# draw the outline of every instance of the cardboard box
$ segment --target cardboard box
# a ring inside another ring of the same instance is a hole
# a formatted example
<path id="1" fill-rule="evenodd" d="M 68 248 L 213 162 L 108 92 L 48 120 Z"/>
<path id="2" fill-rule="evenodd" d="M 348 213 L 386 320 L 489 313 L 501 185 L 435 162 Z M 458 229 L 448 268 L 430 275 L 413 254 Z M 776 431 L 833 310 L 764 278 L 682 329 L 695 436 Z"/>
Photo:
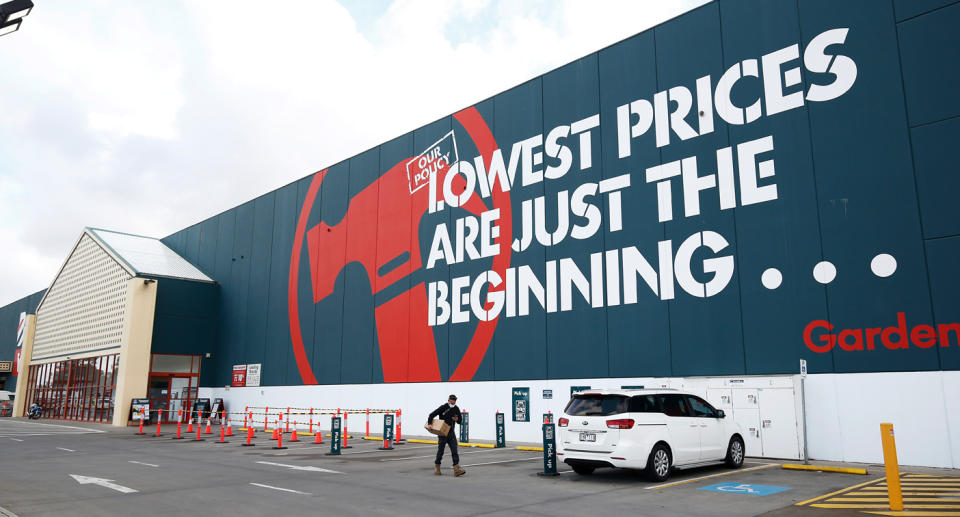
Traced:
<path id="1" fill-rule="evenodd" d="M 425 425 L 425 427 L 429 432 L 438 436 L 445 436 L 450 432 L 450 427 L 447 423 L 440 419 L 436 418 L 429 424 Z"/>

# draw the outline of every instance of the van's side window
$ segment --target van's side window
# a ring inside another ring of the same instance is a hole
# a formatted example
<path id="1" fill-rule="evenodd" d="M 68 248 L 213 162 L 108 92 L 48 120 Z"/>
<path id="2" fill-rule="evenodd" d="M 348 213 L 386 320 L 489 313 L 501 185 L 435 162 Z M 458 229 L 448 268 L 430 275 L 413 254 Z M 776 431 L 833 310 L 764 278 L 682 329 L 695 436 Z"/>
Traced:
<path id="1" fill-rule="evenodd" d="M 628 407 L 628 411 L 634 413 L 663 413 L 663 395 L 635 395 L 630 398 Z"/>
<path id="2" fill-rule="evenodd" d="M 679 417 L 687 417 L 692 415 L 683 396 L 678 394 L 663 394 L 664 400 L 663 412 L 668 416 Z"/>
<path id="3" fill-rule="evenodd" d="M 692 412 L 692 416 L 701 417 L 708 417 L 712 418 L 716 416 L 716 410 L 701 398 L 694 396 L 688 396 L 687 398 Z"/>

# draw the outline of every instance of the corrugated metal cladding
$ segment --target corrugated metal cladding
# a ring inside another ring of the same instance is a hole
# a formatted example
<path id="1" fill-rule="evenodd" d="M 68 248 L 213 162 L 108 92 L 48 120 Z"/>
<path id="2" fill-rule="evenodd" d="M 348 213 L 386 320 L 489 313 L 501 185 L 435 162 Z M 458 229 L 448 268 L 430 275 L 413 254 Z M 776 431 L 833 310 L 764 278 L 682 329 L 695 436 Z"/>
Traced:
<path id="1" fill-rule="evenodd" d="M 70 356 L 98 352 L 105 354 L 118 352 L 121 346 L 124 325 L 126 320 L 127 283 L 133 277 L 91 237 L 84 234 L 50 287 L 42 305 L 29 311 L 37 313 L 36 331 L 32 353 L 31 363 L 40 362 L 61 361 Z"/>
<path id="2" fill-rule="evenodd" d="M 232 364 L 262 363 L 264 385 L 794 373 L 804 357 L 812 373 L 960 369 L 960 268 L 960 217 L 956 217 L 956 142 L 960 141 L 960 99 L 957 95 L 960 4 L 949 2 L 853 2 L 773 0 L 715 2 L 564 66 L 163 239 L 220 284 L 218 349 L 203 369 L 216 368 L 216 385 L 229 384 Z M 499 178 L 488 191 L 488 175 L 499 167 L 514 181 L 508 192 Z M 444 177 L 458 159 L 458 178 L 444 187 Z M 444 205 L 430 203 L 434 190 Z"/>

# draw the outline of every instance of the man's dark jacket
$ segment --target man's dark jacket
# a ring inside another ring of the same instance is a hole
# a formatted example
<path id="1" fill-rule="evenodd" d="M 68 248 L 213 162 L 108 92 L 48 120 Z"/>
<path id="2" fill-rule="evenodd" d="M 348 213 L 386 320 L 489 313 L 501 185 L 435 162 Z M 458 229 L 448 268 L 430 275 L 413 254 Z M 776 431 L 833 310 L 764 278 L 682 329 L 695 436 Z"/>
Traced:
<path id="1" fill-rule="evenodd" d="M 445 403 L 432 412 L 428 417 L 428 423 L 433 421 L 434 417 L 438 416 L 446 423 L 450 426 L 450 432 L 453 432 L 455 424 L 459 422 L 461 418 L 461 413 L 459 407 L 455 405 L 452 407 Z M 452 419 L 456 417 L 456 422 Z"/>

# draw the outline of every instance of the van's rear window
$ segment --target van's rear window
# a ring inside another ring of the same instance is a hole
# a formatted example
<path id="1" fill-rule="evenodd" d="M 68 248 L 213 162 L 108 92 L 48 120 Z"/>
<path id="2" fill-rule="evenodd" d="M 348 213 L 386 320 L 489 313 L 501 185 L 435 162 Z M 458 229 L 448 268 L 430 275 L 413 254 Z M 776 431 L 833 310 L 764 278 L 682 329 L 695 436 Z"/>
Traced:
<path id="1" fill-rule="evenodd" d="M 627 412 L 627 397 L 620 395 L 583 394 L 581 395 L 574 395 L 565 409 L 565 413 L 572 416 L 607 416 Z"/>

